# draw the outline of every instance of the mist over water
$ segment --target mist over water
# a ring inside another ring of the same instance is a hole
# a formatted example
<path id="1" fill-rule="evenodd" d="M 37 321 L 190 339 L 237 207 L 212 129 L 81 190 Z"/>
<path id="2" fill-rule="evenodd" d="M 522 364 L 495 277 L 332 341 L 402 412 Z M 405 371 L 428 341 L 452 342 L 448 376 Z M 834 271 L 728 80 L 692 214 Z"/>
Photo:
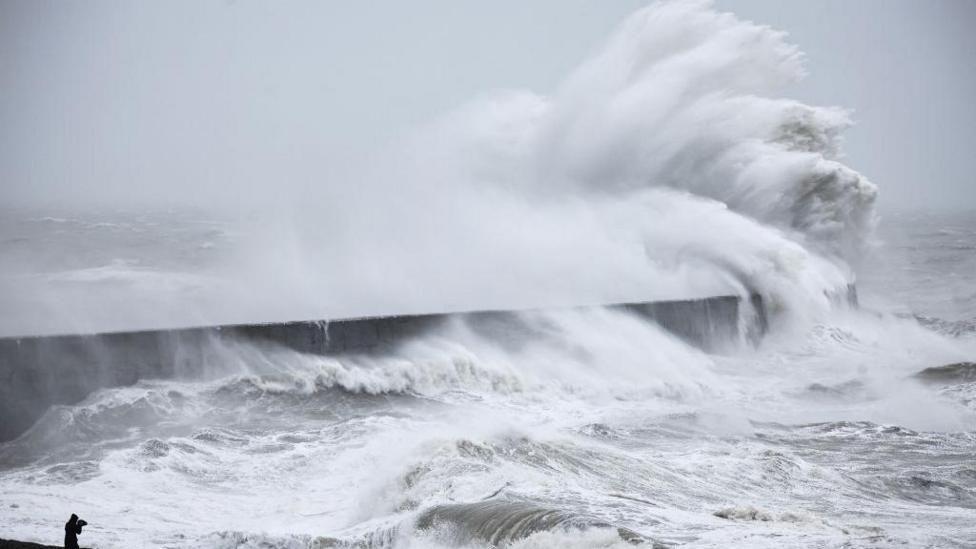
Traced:
<path id="1" fill-rule="evenodd" d="M 976 232 L 973 216 L 915 218 L 875 235 L 877 187 L 842 161 L 842 134 L 851 122 L 846 111 L 780 98 L 781 91 L 804 76 L 802 53 L 782 33 L 695 2 L 659 2 L 632 14 L 553 91 L 499 90 L 486 92 L 415 129 L 400 141 L 330 167 L 328 177 L 272 182 L 245 213 L 204 201 L 188 207 L 7 207 L 0 221 L 0 335 L 12 336 L 484 309 L 522 309 L 520 338 L 498 342 L 459 322 L 379 356 L 322 357 L 248 344 L 221 343 L 200 376 L 100 390 L 76 405 L 53 407 L 30 431 L 0 448 L 0 536 L 40 540 L 72 510 L 92 519 L 86 535 L 101 547 L 622 547 L 653 540 L 688 547 L 968 547 L 976 540 L 971 511 L 976 507 L 976 386 L 965 371 L 918 378 L 922 369 L 975 359 L 976 280 L 969 272 Z M 647 321 L 599 304 L 756 293 L 764 297 L 771 327 L 765 339 L 706 354 Z M 857 281 L 864 307 L 851 309 L 842 298 Z"/>

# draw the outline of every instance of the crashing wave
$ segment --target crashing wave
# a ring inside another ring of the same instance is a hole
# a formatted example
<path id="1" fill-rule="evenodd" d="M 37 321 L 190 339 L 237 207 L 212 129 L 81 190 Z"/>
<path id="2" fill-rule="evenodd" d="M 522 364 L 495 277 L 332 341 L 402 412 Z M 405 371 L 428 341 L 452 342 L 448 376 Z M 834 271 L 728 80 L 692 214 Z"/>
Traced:
<path id="1" fill-rule="evenodd" d="M 711 10 L 711 1 L 658 2 L 630 16 L 599 51 L 586 60 L 549 96 L 524 91 L 501 91 L 482 97 L 431 126 L 409 151 L 409 166 L 432 166 L 430 189 L 421 184 L 418 192 L 446 193 L 454 203 L 476 197 L 519 219 L 522 200 L 533 204 L 532 226 L 547 232 L 552 221 L 571 230 L 585 226 L 588 236 L 566 235 L 581 243 L 575 253 L 608 259 L 603 264 L 619 289 L 640 294 L 639 278 L 667 288 L 677 272 L 693 290 L 704 272 L 713 274 L 743 294 L 761 292 L 771 305 L 797 311 L 831 308 L 853 280 L 850 266 L 870 243 L 876 217 L 874 206 L 878 189 L 865 177 L 841 163 L 841 134 L 852 123 L 847 112 L 771 97 L 803 76 L 802 57 L 780 32 Z M 625 243 L 630 255 L 638 247 L 646 262 L 641 266 L 620 261 Z M 577 299 L 593 293 L 592 288 L 574 282 Z M 566 254 L 566 249 L 540 250 L 549 259 Z M 575 277 L 576 266 L 560 277 Z M 538 260 L 529 257 L 517 270 Z"/>
<path id="2" fill-rule="evenodd" d="M 465 546 L 476 541 L 487 543 L 492 547 L 507 546 L 541 532 L 559 531 L 572 533 L 593 529 L 615 530 L 619 540 L 635 545 L 645 544 L 656 549 L 665 547 L 625 527 L 615 527 L 604 521 L 565 511 L 548 508 L 525 502 L 493 500 L 473 503 L 439 505 L 423 511 L 416 520 L 416 528 L 425 531 L 432 531 L 439 541 L 455 546 Z"/>

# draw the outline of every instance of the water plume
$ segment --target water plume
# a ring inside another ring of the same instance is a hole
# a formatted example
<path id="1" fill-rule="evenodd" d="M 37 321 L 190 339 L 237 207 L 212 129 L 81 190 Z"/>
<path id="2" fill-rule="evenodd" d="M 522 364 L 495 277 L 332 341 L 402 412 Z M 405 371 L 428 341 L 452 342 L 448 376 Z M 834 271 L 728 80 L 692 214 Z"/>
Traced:
<path id="1" fill-rule="evenodd" d="M 331 309 L 382 311 L 591 304 L 612 301 L 759 291 L 798 314 L 831 306 L 824 295 L 841 291 L 854 278 L 848 263 L 867 246 L 874 223 L 875 186 L 839 161 L 840 134 L 851 123 L 845 111 L 769 97 L 803 76 L 802 57 L 781 33 L 713 11 L 708 2 L 663 2 L 645 8 L 626 20 L 603 47 L 581 64 L 550 96 L 517 89 L 489 92 L 429 124 L 355 176 L 354 187 L 330 186 L 319 189 L 327 199 L 309 202 L 291 222 L 305 241 L 301 261 L 318 279 L 304 282 Z"/>
<path id="2" fill-rule="evenodd" d="M 715 294 L 759 292 L 795 315 L 809 315 L 831 307 L 825 294 L 840 292 L 854 277 L 848 264 L 870 240 L 876 187 L 839 161 L 840 135 L 850 119 L 839 109 L 812 107 L 773 96 L 803 74 L 801 54 L 781 33 L 712 10 L 709 2 L 659 2 L 633 14 L 549 96 L 523 90 L 491 91 L 415 131 L 398 144 L 334 167 L 313 186 L 307 180 L 278 182 L 290 197 L 271 200 L 256 215 L 225 222 L 197 253 L 205 260 L 179 263 L 184 227 L 172 225 L 178 236 L 155 244 L 178 256 L 158 268 L 128 257 L 140 248 L 146 226 L 84 223 L 89 240 L 111 242 L 117 257 L 103 250 L 97 263 L 51 269 L 54 258 L 12 267 L 1 292 L 6 308 L 24 315 L 6 315 L 4 331 L 74 331 L 491 308 L 518 308 L 693 297 Z M 145 310 L 152 310 L 158 326 L 147 326 Z"/>

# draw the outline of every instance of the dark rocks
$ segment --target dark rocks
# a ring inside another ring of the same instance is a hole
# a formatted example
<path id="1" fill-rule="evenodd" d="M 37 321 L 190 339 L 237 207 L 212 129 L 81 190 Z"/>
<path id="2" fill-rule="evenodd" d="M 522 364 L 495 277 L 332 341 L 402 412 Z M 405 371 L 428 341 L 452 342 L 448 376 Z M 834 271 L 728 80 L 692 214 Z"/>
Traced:
<path id="1" fill-rule="evenodd" d="M 61 549 L 64 545 L 53 546 L 34 543 L 0 539 L 0 549 Z"/>

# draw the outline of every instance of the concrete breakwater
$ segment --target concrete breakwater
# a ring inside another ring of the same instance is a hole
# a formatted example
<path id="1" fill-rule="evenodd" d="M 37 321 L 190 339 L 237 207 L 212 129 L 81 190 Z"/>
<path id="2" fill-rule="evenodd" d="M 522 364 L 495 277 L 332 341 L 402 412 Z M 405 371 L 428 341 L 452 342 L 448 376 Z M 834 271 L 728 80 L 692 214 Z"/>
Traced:
<path id="1" fill-rule="evenodd" d="M 0 338 L 0 442 L 16 438 L 37 421 L 50 406 L 76 404 L 97 389 L 131 385 L 142 379 L 167 379 L 199 376 L 219 343 L 231 341 L 283 346 L 299 352 L 321 355 L 335 355 L 347 353 L 380 353 L 408 340 L 434 331 L 450 322 L 462 321 L 474 331 L 489 338 L 504 340 L 517 336 L 532 337 L 519 311 L 480 311 L 470 312 L 359 318 L 318 321 L 231 325 L 162 330 L 11 338 Z M 755 294 L 744 307 L 739 296 L 720 296 L 691 300 L 625 303 L 606 306 L 653 321 L 689 343 L 708 350 L 743 337 L 756 338 L 766 331 L 766 312 L 761 298 Z"/>

